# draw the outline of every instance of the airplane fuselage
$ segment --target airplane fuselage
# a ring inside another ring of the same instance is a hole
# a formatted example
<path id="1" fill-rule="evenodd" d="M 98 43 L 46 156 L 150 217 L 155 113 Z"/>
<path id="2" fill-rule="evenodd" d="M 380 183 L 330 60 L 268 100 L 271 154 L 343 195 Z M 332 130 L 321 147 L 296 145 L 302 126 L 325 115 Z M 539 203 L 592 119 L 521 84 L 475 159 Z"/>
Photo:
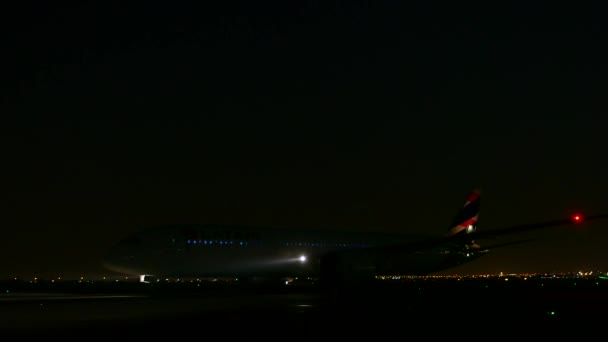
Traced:
<path id="1" fill-rule="evenodd" d="M 319 230 L 305 230 L 187 225 L 151 229 L 125 239 L 114 248 L 104 261 L 105 268 L 125 274 L 138 275 L 146 274 L 170 277 L 204 277 L 291 276 L 320 275 L 323 257 L 334 254 L 338 257 L 341 268 L 348 268 L 348 272 L 359 272 L 376 275 L 385 274 L 424 274 L 436 271 L 474 259 L 477 255 L 466 253 L 449 244 L 428 246 L 422 245 L 417 249 L 406 253 L 373 248 L 402 243 L 410 243 L 418 240 L 422 241 L 426 237 L 384 233 L 355 233 Z"/>

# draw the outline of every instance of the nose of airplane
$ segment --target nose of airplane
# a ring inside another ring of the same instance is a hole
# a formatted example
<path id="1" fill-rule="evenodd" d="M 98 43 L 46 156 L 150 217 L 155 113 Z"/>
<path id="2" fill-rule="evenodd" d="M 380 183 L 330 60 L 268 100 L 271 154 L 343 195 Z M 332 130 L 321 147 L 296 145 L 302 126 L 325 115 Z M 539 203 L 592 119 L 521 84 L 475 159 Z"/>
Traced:
<path id="1" fill-rule="evenodd" d="M 114 271 L 119 267 L 119 258 L 116 252 L 116 248 L 114 247 L 102 258 L 101 263 L 103 267 L 109 270 Z"/>
<path id="2" fill-rule="evenodd" d="M 103 267 L 111 271 L 121 273 L 130 273 L 129 270 L 133 265 L 135 258 L 133 254 L 128 251 L 123 243 L 121 243 L 110 249 L 110 251 L 102 258 L 101 263 Z"/>

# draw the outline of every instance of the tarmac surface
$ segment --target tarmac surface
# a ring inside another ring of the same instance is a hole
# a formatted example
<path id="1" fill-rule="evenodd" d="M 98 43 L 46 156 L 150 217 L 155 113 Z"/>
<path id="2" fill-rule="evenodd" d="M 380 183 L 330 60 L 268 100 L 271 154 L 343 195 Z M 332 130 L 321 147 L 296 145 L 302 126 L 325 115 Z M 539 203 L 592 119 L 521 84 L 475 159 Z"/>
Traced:
<path id="1" fill-rule="evenodd" d="M 569 333 L 596 333 L 603 329 L 608 301 L 608 281 L 589 279 L 545 280 L 453 280 L 386 282 L 363 287 L 324 289 L 317 286 L 243 287 L 222 284 L 212 286 L 136 284 L 127 284 L 27 286 L 3 285 L 7 289 L 0 297 L 0 329 L 2 336 L 52 338 L 64 338 L 78 340 L 106 340 L 110 338 L 164 339 L 184 338 L 200 340 L 211 338 L 282 340 L 290 339 L 381 338 L 416 336 L 438 337 L 479 336 L 488 333 L 495 337 L 540 336 L 558 336 Z"/>

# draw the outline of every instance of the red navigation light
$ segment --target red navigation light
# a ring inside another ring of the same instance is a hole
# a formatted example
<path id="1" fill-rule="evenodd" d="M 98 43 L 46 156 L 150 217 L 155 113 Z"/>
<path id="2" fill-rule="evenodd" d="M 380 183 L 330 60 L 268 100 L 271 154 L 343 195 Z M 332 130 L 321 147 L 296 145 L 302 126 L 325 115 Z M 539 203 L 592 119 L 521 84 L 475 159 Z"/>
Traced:
<path id="1" fill-rule="evenodd" d="M 578 223 L 582 221 L 582 216 L 578 214 L 574 214 L 572 218 L 575 223 Z"/>

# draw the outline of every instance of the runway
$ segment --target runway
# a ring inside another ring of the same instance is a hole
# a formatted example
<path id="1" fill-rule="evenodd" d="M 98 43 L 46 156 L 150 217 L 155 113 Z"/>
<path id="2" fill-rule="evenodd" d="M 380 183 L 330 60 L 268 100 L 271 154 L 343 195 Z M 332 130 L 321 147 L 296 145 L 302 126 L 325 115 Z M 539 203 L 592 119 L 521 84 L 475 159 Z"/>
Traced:
<path id="1" fill-rule="evenodd" d="M 489 284 L 477 281 L 468 283 L 398 284 L 361 289 L 322 291 L 316 288 L 255 289 L 251 290 L 219 289 L 204 291 L 165 291 L 115 294 L 21 293 L 3 294 L 0 299 L 0 328 L 5 335 L 103 339 L 118 336 L 133 336 L 138 338 L 179 337 L 188 336 L 246 338 L 263 335 L 265 339 L 282 339 L 295 334 L 299 338 L 336 337 L 386 336 L 429 333 L 448 336 L 454 329 L 467 329 L 472 332 L 481 329 L 493 329 L 508 334 L 525 328 L 533 332 L 545 334 L 566 329 L 576 330 L 594 328 L 592 321 L 604 316 L 604 308 L 608 302 L 608 285 L 596 282 L 542 285 L 536 284 Z"/>
<path id="2" fill-rule="evenodd" d="M 58 301 L 81 300 L 92 300 L 115 299 L 142 298 L 148 296 L 140 295 L 79 295 L 60 293 L 14 293 L 6 294 L 0 297 L 0 303 L 15 302 L 28 302 L 26 301 L 35 302 Z"/>

